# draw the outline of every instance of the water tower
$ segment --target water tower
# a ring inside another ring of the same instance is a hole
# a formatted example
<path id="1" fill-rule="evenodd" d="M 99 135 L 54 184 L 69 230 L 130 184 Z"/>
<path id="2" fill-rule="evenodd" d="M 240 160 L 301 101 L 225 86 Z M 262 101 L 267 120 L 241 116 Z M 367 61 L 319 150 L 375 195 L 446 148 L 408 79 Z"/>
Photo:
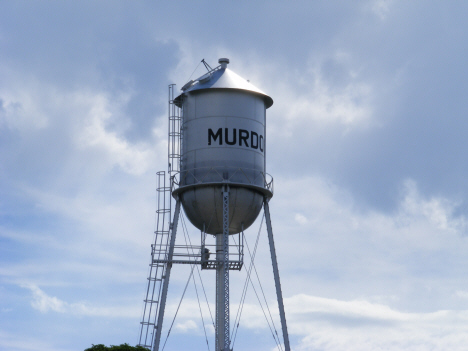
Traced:
<path id="1" fill-rule="evenodd" d="M 180 95 L 176 96 L 174 85 L 169 85 L 169 102 L 168 179 L 165 172 L 158 172 L 158 204 L 155 240 L 151 247 L 151 260 L 139 345 L 158 351 L 160 346 L 161 332 L 172 264 L 198 264 L 203 269 L 216 270 L 216 290 L 215 351 L 230 351 L 229 270 L 242 270 L 243 262 L 243 233 L 256 220 L 263 206 L 265 215 L 285 351 L 290 349 L 268 203 L 273 195 L 273 180 L 266 172 L 266 110 L 274 104 L 272 98 L 229 69 L 229 58 L 220 58 L 218 67 L 213 69 L 203 60 L 208 72 L 196 80 L 191 80 L 182 87 Z M 200 245 L 192 246 L 184 253 L 175 244 L 181 204 L 189 221 L 201 231 Z M 206 242 L 207 234 L 214 235 L 215 241 L 211 246 Z M 172 207 L 171 196 L 176 202 Z"/>

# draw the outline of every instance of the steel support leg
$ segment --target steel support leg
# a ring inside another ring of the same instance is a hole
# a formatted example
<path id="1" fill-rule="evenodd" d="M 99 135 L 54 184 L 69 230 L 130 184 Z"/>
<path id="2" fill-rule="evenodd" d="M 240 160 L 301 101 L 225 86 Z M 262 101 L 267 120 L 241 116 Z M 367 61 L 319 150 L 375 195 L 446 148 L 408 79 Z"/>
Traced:
<path id="1" fill-rule="evenodd" d="M 215 351 L 229 351 L 230 344 L 229 311 L 229 188 L 227 187 L 223 189 L 222 197 L 223 199 L 223 233 L 216 235 L 216 257 L 217 261 L 216 276 L 216 345 Z"/>
<path id="2" fill-rule="evenodd" d="M 171 270 L 172 266 L 172 262 L 178 222 L 180 210 L 180 200 L 177 198 L 176 202 L 173 222 L 170 226 L 170 232 L 171 234 L 170 243 L 167 260 L 168 260 L 164 278 L 161 296 L 161 300 L 159 302 L 159 310 L 157 323 L 156 328 L 156 333 L 154 338 L 153 347 L 152 351 L 158 351 L 161 337 L 162 326 L 164 315 L 167 296 L 168 287 Z"/>
<path id="3" fill-rule="evenodd" d="M 290 346 L 285 314 L 282 294 L 279 274 L 276 254 L 271 223 L 270 213 L 269 210 L 268 200 L 266 197 L 264 200 L 264 209 L 268 234 L 269 243 L 273 269 L 276 291 L 280 316 L 283 335 L 285 351 L 290 351 Z"/>

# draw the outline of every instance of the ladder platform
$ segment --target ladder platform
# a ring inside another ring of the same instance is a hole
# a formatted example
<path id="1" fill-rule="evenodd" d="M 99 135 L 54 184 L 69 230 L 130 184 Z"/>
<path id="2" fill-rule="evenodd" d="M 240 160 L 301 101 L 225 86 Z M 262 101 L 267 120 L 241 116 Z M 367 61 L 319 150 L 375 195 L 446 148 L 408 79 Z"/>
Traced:
<path id="1" fill-rule="evenodd" d="M 166 263 L 177 264 L 198 264 L 202 266 L 202 269 L 216 269 L 220 263 L 219 261 L 213 260 L 202 261 L 196 260 L 169 260 L 165 259 L 163 260 L 153 260 L 153 263 L 163 263 L 168 264 Z M 241 269 L 243 265 L 243 261 L 229 261 L 229 269 L 232 270 L 241 270 Z"/>

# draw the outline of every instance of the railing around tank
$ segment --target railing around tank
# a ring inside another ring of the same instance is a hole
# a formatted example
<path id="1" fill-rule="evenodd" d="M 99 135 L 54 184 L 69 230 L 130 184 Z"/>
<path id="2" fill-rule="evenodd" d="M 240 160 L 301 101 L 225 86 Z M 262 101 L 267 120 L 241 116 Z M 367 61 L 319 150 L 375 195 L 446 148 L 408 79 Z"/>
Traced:
<path id="1" fill-rule="evenodd" d="M 201 167 L 182 171 L 174 174 L 171 178 L 171 182 L 172 192 L 179 188 L 190 186 L 216 184 L 229 184 L 263 189 L 272 194 L 274 193 L 273 181 L 273 177 L 269 174 L 258 170 L 245 168 L 219 166 L 221 167 Z"/>

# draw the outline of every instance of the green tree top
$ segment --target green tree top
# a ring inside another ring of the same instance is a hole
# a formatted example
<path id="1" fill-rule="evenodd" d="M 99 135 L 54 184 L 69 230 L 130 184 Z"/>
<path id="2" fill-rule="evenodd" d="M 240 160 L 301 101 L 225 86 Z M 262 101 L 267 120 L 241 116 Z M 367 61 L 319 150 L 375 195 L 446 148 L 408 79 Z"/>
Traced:
<path id="1" fill-rule="evenodd" d="M 119 345 L 121 346 L 112 345 L 108 347 L 102 344 L 94 345 L 90 348 L 85 349 L 84 351 L 147 351 L 149 350 L 141 346 L 131 346 L 126 343 L 124 344 Z"/>

